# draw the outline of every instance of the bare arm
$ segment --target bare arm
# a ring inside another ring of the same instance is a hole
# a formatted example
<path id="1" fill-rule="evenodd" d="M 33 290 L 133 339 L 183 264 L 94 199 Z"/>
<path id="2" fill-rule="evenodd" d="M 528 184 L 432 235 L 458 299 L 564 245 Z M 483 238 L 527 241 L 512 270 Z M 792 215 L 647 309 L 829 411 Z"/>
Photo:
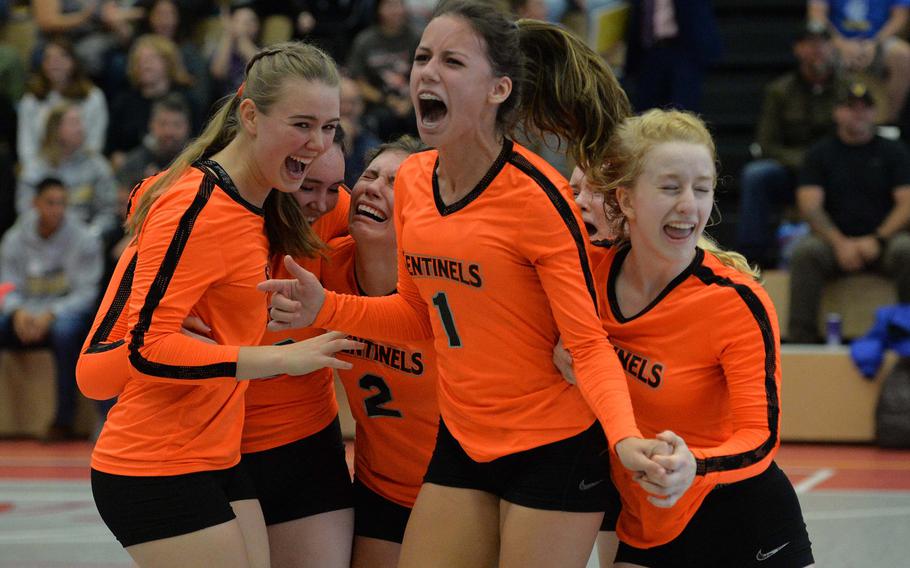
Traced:
<path id="1" fill-rule="evenodd" d="M 797 204 L 801 217 L 809 223 L 811 230 L 830 243 L 834 243 L 845 238 L 841 231 L 836 227 L 824 208 L 824 189 L 820 186 L 809 185 L 811 186 L 800 186 L 797 190 Z"/>
<path id="2" fill-rule="evenodd" d="M 896 188 L 893 192 L 893 197 L 895 202 L 895 206 L 881 224 L 876 230 L 876 235 L 887 239 L 891 237 L 896 233 L 906 228 L 910 222 L 910 185 L 904 185 Z"/>
<path id="3" fill-rule="evenodd" d="M 903 32 L 908 21 L 908 14 L 910 14 L 910 9 L 906 6 L 893 6 L 891 12 L 889 19 L 874 37 L 875 40 L 881 42 L 891 37 L 898 36 Z"/>
<path id="4" fill-rule="evenodd" d="M 70 13 L 63 13 L 60 0 L 33 0 L 31 4 L 33 17 L 40 31 L 47 34 L 51 33 L 66 32 L 83 25 L 92 18 L 97 2 L 93 0 L 85 2 L 79 11 Z"/>

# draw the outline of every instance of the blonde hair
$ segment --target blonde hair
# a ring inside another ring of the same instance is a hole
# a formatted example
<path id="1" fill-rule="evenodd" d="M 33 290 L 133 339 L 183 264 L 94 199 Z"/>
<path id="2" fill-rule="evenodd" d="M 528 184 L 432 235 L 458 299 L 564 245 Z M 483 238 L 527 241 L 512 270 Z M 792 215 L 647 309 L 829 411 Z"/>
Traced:
<path id="1" fill-rule="evenodd" d="M 648 152 L 660 144 L 670 142 L 683 142 L 706 146 L 715 164 L 717 160 L 715 143 L 704 122 L 694 114 L 680 111 L 654 109 L 637 116 L 630 117 L 620 124 L 608 143 L 604 166 L 600 168 L 603 182 L 591 185 L 594 190 L 604 194 L 604 204 L 611 233 L 619 243 L 629 239 L 627 220 L 620 206 L 617 194 L 618 187 L 631 188 L 642 172 Z M 759 271 L 748 264 L 744 256 L 734 251 L 724 251 L 707 234 L 699 236 L 698 246 L 717 257 L 722 263 L 754 278 L 759 279 Z"/>
<path id="2" fill-rule="evenodd" d="M 143 194 L 132 217 L 128 220 L 128 228 L 134 234 L 138 233 L 153 203 L 180 176 L 197 160 L 208 158 L 225 148 L 235 137 L 239 130 L 238 104 L 244 99 L 251 99 L 260 113 L 266 113 L 281 95 L 284 82 L 293 78 L 321 82 L 334 88 L 339 85 L 339 75 L 334 62 L 326 53 L 316 47 L 298 42 L 284 42 L 262 49 L 247 63 L 242 90 L 226 97 L 218 111 L 211 117 L 200 136 L 191 142 L 172 162 L 167 172 L 156 180 Z M 288 254 L 295 257 L 312 256 L 325 246 L 310 229 L 297 202 L 290 194 L 272 190 L 265 201 L 265 226 L 272 254 Z"/>
<path id="3" fill-rule="evenodd" d="M 166 37 L 154 34 L 145 34 L 136 39 L 128 54 L 127 65 L 127 75 L 132 85 L 138 87 L 139 83 L 139 63 L 138 51 L 144 47 L 148 47 L 155 51 L 165 62 L 168 76 L 172 83 L 179 86 L 187 86 L 192 85 L 193 79 L 186 69 L 182 56 L 177 45 Z"/>

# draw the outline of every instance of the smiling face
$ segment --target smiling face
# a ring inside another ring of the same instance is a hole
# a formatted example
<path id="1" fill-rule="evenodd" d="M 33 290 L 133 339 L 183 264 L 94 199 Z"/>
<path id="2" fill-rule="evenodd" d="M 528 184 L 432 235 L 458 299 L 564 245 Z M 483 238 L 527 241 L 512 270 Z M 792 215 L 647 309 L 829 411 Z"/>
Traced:
<path id="1" fill-rule="evenodd" d="M 386 150 L 373 159 L 352 189 L 349 222 L 349 231 L 356 241 L 371 238 L 379 238 L 390 239 L 393 247 L 395 242 L 395 236 L 392 218 L 394 203 L 394 194 L 393 187 L 396 174 L 401 164 L 407 157 L 407 153 L 399 150 Z"/>
<path id="2" fill-rule="evenodd" d="M 687 142 L 663 142 L 650 149 L 645 156 L 642 170 L 631 189 L 622 186 L 616 191 L 621 209 L 627 220 L 633 249 L 651 262 L 661 262 L 682 269 L 691 261 L 698 239 L 702 234 L 712 209 L 716 171 L 710 151 L 705 145 Z"/>
<path id="3" fill-rule="evenodd" d="M 66 153 L 72 152 L 82 147 L 85 140 L 85 133 L 84 126 L 80 110 L 76 107 L 70 107 L 62 116 L 57 132 L 57 139 L 61 148 Z"/>
<path id="4" fill-rule="evenodd" d="M 155 48 L 147 44 L 138 46 L 135 53 L 137 83 L 141 86 L 151 86 L 171 81 L 168 75 L 167 62 L 165 59 Z"/>
<path id="5" fill-rule="evenodd" d="M 49 43 L 45 48 L 43 55 L 41 64 L 42 70 L 53 88 L 58 89 L 65 87 L 67 83 L 71 80 L 73 71 L 75 67 L 75 63 L 68 52 L 61 46 L 54 43 Z"/>
<path id="6" fill-rule="evenodd" d="M 418 129 L 423 142 L 436 147 L 462 142 L 471 138 L 475 130 L 494 132 L 498 107 L 511 93 L 511 80 L 507 77 L 498 77 L 494 75 L 487 52 L 486 44 L 465 19 L 454 15 L 443 15 L 432 20 L 426 28 L 416 52 L 410 80 L 411 97 L 417 114 Z"/>
<path id="7" fill-rule="evenodd" d="M 253 139 L 253 158 L 251 167 L 257 170 L 256 175 L 264 184 L 283 192 L 294 193 L 299 190 L 306 176 L 306 167 L 330 148 L 339 120 L 339 91 L 337 86 L 331 86 L 319 81 L 312 81 L 296 78 L 288 78 L 281 84 L 279 96 L 266 113 L 259 111 L 252 99 L 245 99 L 239 104 L 244 128 Z"/>
<path id="8" fill-rule="evenodd" d="M 610 239 L 610 233 L 605 210 L 603 193 L 592 191 L 586 177 L 580 168 L 576 167 L 573 172 L 569 182 L 575 197 L 575 202 L 581 211 L 583 221 L 589 237 L 592 242 L 604 241 Z"/>
<path id="9" fill-rule="evenodd" d="M 310 226 L 328 212 L 333 210 L 337 204 L 340 188 L 344 181 L 345 168 L 344 157 L 341 147 L 335 143 L 323 155 L 316 159 L 308 170 L 300 190 L 292 194 L 300 206 Z"/>

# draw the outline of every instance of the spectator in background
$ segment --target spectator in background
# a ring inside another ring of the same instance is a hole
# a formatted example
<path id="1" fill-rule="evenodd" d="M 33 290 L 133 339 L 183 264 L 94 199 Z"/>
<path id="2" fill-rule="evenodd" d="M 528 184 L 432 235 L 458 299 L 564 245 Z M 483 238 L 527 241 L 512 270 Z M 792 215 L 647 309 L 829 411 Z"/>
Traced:
<path id="1" fill-rule="evenodd" d="M 840 92 L 834 111 L 836 135 L 821 140 L 808 150 L 800 176 L 797 203 L 801 214 L 813 231 L 796 244 L 791 261 L 789 341 L 801 343 L 818 342 L 818 309 L 825 281 L 837 276 L 865 270 L 881 270 L 896 279 L 899 303 L 910 303 L 910 236 L 905 231 L 910 220 L 910 152 L 901 141 L 885 139 L 876 135 L 874 100 L 864 83 L 854 82 Z"/>
<path id="2" fill-rule="evenodd" d="M 325 50 L 337 62 L 347 61 L 353 37 L 373 23 L 375 0 L 290 0 L 294 8 L 296 36 Z"/>
<path id="3" fill-rule="evenodd" d="M 110 165 L 104 157 L 85 146 L 85 131 L 79 108 L 69 103 L 64 103 L 50 111 L 46 124 L 41 149 L 35 159 L 23 162 L 22 169 L 16 193 L 17 208 L 20 215 L 31 209 L 38 185 L 44 178 L 51 177 L 61 179 L 68 192 L 68 203 L 73 216 L 90 227 L 96 236 L 102 234 L 116 222 L 116 186 Z"/>
<path id="4" fill-rule="evenodd" d="M 192 91 L 194 99 L 200 101 L 200 108 L 208 108 L 211 98 L 211 87 L 207 60 L 203 57 L 196 45 L 190 38 L 193 21 L 187 14 L 186 2 L 171 0 L 152 0 L 146 3 L 145 17 L 137 23 L 137 33 L 141 35 L 148 34 L 158 35 L 168 39 L 178 46 L 184 65 L 189 75 L 193 78 Z M 106 92 L 118 93 L 130 87 L 127 75 L 127 62 L 130 45 L 125 45 L 110 52 L 106 66 L 104 83 Z"/>
<path id="5" fill-rule="evenodd" d="M 827 30 L 823 27 L 810 25 L 794 43 L 793 52 L 797 61 L 797 68 L 776 79 L 766 87 L 762 109 L 757 127 L 756 139 L 761 148 L 761 159 L 749 162 L 742 172 L 740 188 L 740 213 L 737 224 L 737 249 L 751 261 L 766 266 L 774 266 L 774 242 L 771 224 L 784 204 L 793 204 L 799 171 L 806 151 L 810 145 L 833 132 L 833 112 L 837 89 L 842 81 L 835 72 L 834 50 Z"/>
<path id="6" fill-rule="evenodd" d="M 342 77 L 341 82 L 341 99 L 340 108 L 341 126 L 346 138 L 345 151 L 345 185 L 352 188 L 366 167 L 366 155 L 373 149 L 378 147 L 381 142 L 368 122 L 368 118 L 363 116 L 364 106 L 359 87 L 353 79 Z"/>
<path id="7" fill-rule="evenodd" d="M 260 20 L 250 0 L 234 0 L 227 9 L 222 8 L 222 34 L 210 56 L 209 70 L 215 83 L 216 98 L 235 92 L 244 79 L 247 62 L 259 51 Z"/>
<path id="8" fill-rule="evenodd" d="M 27 162 L 35 159 L 38 155 L 48 115 L 52 109 L 67 101 L 75 105 L 79 110 L 85 130 L 85 147 L 91 151 L 99 152 L 103 150 L 109 120 L 107 102 L 103 93 L 84 73 L 69 41 L 60 36 L 46 41 L 39 66 L 29 79 L 27 92 L 18 104 L 18 124 L 17 149 L 20 161 Z"/>
<path id="9" fill-rule="evenodd" d="M 888 107 L 882 115 L 889 122 L 897 122 L 902 113 L 910 86 L 910 45 L 898 36 L 905 31 L 910 11 L 910 0 L 808 0 L 808 18 L 810 22 L 828 26 L 833 34 L 835 46 L 845 69 L 853 72 L 870 74 L 883 80 L 888 99 Z"/>
<path id="10" fill-rule="evenodd" d="M 195 99 L 190 88 L 193 82 L 185 68 L 177 46 L 166 37 L 148 34 L 138 38 L 129 52 L 127 71 L 131 88 L 116 95 L 110 105 L 111 115 L 118 118 L 109 124 L 106 152 L 117 167 L 122 163 L 124 153 L 139 145 L 146 134 L 153 102 L 169 93 L 178 93 L 184 96 L 191 109 L 193 132 L 198 132 L 205 114 L 199 101 Z"/>
<path id="11" fill-rule="evenodd" d="M 559 21 L 558 19 L 551 20 L 548 13 L 549 9 L 547 0 L 510 0 L 509 5 L 512 12 L 519 18 L 534 19 L 544 21 Z M 562 2 L 564 11 L 566 2 Z"/>
<path id="12" fill-rule="evenodd" d="M 631 14 L 627 32 L 627 50 L 625 75 L 633 81 L 632 102 L 637 111 L 670 106 L 679 109 L 699 111 L 701 106 L 702 84 L 706 68 L 719 57 L 721 50 L 720 37 L 710 0 L 642 0 L 631 3 Z"/>
<path id="13" fill-rule="evenodd" d="M 108 51 L 120 43 L 128 43 L 132 37 L 134 22 L 143 16 L 144 10 L 130 2 L 121 2 L 114 0 L 31 0 L 31 9 L 36 24 L 43 37 L 64 35 L 73 42 L 75 52 L 89 75 L 96 78 L 101 76 Z"/>
<path id="14" fill-rule="evenodd" d="M 4 236 L 0 245 L 0 281 L 14 283 L 15 289 L 6 296 L 0 316 L 0 348 L 28 348 L 47 345 L 53 352 L 56 368 L 57 406 L 53 422 L 47 430 L 46 439 L 53 441 L 75 438 L 74 423 L 76 396 L 75 366 L 89 323 L 97 292 L 102 262 L 98 239 L 74 216 L 67 214 L 67 199 L 69 191 L 59 179 L 48 178 L 38 182 L 32 208 Z"/>
<path id="15" fill-rule="evenodd" d="M 128 190 L 144 179 L 164 170 L 184 147 L 190 136 L 190 109 L 181 95 L 171 93 L 159 99 L 153 103 L 147 134 L 141 144 L 126 154 L 123 163 L 116 172 L 116 178 L 119 186 Z"/>
<path id="16" fill-rule="evenodd" d="M 373 118 L 378 128 L 377 134 L 381 140 L 391 140 L 403 134 L 416 134 L 416 119 L 409 92 L 410 69 L 420 37 L 410 26 L 408 14 L 403 0 L 378 0 L 376 6 L 376 18 L 374 24 L 356 36 L 347 64 L 348 73 L 357 83 L 366 106 L 365 114 Z"/>

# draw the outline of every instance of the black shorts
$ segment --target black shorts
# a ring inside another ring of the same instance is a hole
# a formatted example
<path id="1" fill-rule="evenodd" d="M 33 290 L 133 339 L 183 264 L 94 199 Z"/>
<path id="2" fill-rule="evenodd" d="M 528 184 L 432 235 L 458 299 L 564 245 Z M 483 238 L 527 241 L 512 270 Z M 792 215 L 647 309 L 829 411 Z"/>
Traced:
<path id="1" fill-rule="evenodd" d="M 801 568 L 814 562 L 809 538 L 797 496 L 789 480 L 773 461 L 768 469 L 758 476 L 716 488 L 708 494 L 701 506 L 682 533 L 670 543 L 649 549 L 638 549 L 621 542 L 616 557 L 616 562 L 628 562 L 652 568 L 715 567 Z"/>
<path id="2" fill-rule="evenodd" d="M 587 430 L 569 438 L 485 462 L 477 462 L 470 458 L 445 426 L 444 422 L 440 420 L 436 446 L 423 481 L 443 486 L 474 489 L 490 493 L 508 502 L 535 509 L 575 512 L 601 512 L 606 510 L 613 487 L 609 472 L 609 455 L 606 438 L 598 421 Z"/>
<path id="3" fill-rule="evenodd" d="M 186 534 L 227 522 L 235 518 L 230 502 L 256 498 L 252 483 L 242 466 L 238 465 L 228 469 L 169 476 L 125 476 L 105 473 L 92 468 L 91 473 L 92 491 L 97 508 L 106 525 L 124 547 Z"/>
<path id="4" fill-rule="evenodd" d="M 354 500 L 355 518 L 354 535 L 399 543 L 402 542 L 406 526 L 411 513 L 411 509 L 398 504 L 383 497 L 365 486 L 355 478 L 354 483 Z"/>
<path id="5" fill-rule="evenodd" d="M 322 513 L 353 507 L 353 498 L 350 474 L 345 457 L 345 448 L 341 432 L 339 420 L 336 416 L 332 423 L 316 434 L 291 443 L 264 451 L 243 454 L 241 463 L 248 471 L 257 493 L 267 526 L 307 517 Z"/>

